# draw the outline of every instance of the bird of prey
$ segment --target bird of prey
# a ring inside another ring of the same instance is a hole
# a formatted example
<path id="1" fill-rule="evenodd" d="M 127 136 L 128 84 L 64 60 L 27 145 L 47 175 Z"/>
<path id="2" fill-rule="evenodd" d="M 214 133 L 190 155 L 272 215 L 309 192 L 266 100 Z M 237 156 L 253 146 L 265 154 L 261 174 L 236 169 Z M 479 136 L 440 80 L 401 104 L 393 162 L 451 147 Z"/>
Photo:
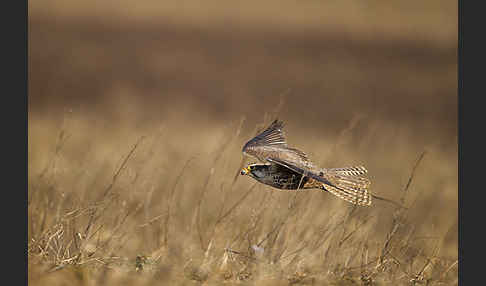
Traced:
<path id="1" fill-rule="evenodd" d="M 326 191 L 350 203 L 361 206 L 370 206 L 374 196 L 370 194 L 368 190 L 371 183 L 369 179 L 364 176 L 368 171 L 362 166 L 338 168 L 320 168 L 310 161 L 307 155 L 303 152 L 299 150 L 288 146 L 282 130 L 283 126 L 283 121 L 275 120 L 270 126 L 245 144 L 242 150 L 243 154 L 257 159 L 262 162 L 249 165 L 241 170 L 240 175 L 247 175 L 264 184 L 283 190 L 299 190 L 318 189 Z"/>

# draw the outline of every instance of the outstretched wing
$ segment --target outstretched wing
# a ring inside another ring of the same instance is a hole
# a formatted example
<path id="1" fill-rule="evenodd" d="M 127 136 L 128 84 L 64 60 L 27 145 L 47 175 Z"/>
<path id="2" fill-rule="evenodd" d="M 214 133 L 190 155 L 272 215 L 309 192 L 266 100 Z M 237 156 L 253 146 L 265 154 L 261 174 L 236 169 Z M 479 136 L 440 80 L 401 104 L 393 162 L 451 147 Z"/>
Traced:
<path id="1" fill-rule="evenodd" d="M 276 159 L 304 169 L 315 168 L 309 160 L 307 155 L 303 152 L 294 148 L 288 147 L 283 130 L 283 121 L 275 120 L 270 126 L 245 144 L 242 150 L 242 153 L 256 158 L 263 162 L 267 161 L 272 162 L 268 159 Z"/>
<path id="2" fill-rule="evenodd" d="M 287 148 L 286 140 L 284 135 L 282 129 L 284 125 L 282 121 L 275 120 L 272 124 L 259 134 L 247 142 L 243 147 L 242 152 L 251 155 L 257 156 L 258 151 L 263 148 L 270 146 L 274 147 Z"/>

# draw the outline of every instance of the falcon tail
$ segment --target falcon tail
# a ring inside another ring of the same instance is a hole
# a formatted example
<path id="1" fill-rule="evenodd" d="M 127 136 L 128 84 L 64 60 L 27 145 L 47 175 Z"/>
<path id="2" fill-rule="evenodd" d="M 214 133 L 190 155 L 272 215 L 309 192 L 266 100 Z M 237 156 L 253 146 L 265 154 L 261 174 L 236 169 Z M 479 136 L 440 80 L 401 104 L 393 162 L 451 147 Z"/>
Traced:
<path id="1" fill-rule="evenodd" d="M 330 184 L 322 183 L 321 188 L 346 201 L 359 206 L 370 206 L 372 202 L 372 194 L 368 190 L 371 183 L 369 179 L 361 176 L 366 173 L 366 169 L 363 167 L 351 167 L 347 168 L 343 168 L 327 169 L 326 176 L 329 178 Z"/>

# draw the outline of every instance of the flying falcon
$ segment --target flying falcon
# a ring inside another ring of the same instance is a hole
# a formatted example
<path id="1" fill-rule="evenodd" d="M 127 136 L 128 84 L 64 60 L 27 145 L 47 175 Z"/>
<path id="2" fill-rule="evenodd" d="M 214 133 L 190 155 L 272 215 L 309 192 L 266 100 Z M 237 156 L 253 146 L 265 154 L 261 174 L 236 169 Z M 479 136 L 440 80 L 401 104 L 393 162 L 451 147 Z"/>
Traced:
<path id="1" fill-rule="evenodd" d="M 314 165 L 305 153 L 299 150 L 288 146 L 282 130 L 283 126 L 283 121 L 275 120 L 270 126 L 245 144 L 242 150 L 244 155 L 252 156 L 263 163 L 251 164 L 241 170 L 240 175 L 247 175 L 264 184 L 269 185 L 275 188 L 285 190 L 297 190 L 320 189 L 328 192 L 350 203 L 361 206 L 370 206 L 372 201 L 373 196 L 368 190 L 371 183 L 369 179 L 364 176 L 367 172 L 363 166 L 339 168 L 320 168 Z"/>

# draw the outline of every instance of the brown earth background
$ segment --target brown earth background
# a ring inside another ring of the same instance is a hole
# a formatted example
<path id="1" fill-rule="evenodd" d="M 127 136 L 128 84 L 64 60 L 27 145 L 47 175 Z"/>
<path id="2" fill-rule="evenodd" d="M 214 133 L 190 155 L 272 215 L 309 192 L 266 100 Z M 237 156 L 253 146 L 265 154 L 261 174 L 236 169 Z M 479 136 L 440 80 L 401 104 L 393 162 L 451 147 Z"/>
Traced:
<path id="1" fill-rule="evenodd" d="M 386 283 L 405 283 L 431 260 L 421 275 L 427 279 L 451 285 L 457 284 L 457 190 L 457 1 L 348 1 L 186 1 L 29 1 L 28 145 L 29 197 L 29 283 L 37 285 L 63 285 L 67 282 L 82 285 L 133 283 L 152 285 L 164 280 L 169 284 L 235 282 L 279 285 L 291 275 L 306 273 L 316 284 L 359 277 L 338 267 L 353 264 L 347 251 L 355 251 L 359 266 L 366 240 L 370 258 L 381 250 L 394 223 L 395 207 L 376 200 L 371 208 L 354 212 L 341 232 L 350 234 L 349 246 L 341 244 L 332 259 L 324 255 L 331 246 L 311 249 L 306 242 L 318 241 L 319 230 L 333 218 L 346 214 L 350 206 L 329 194 L 313 191 L 298 193 L 272 192 L 270 187 L 257 185 L 248 177 L 235 177 L 242 163 L 241 146 L 262 127 L 277 117 L 285 121 L 288 143 L 302 150 L 323 167 L 367 166 L 373 193 L 399 202 L 420 154 L 425 153 L 406 192 L 405 205 L 410 206 L 393 255 L 403 265 L 392 278 L 377 268 L 374 279 Z M 234 265 L 227 278 L 218 278 L 228 248 L 241 253 L 266 237 L 274 237 L 273 244 L 262 243 L 266 250 L 257 269 L 279 264 L 279 269 L 257 271 L 245 264 L 252 278 L 242 279 L 242 270 Z M 113 256 L 131 262 L 139 254 L 157 261 L 153 275 L 134 275 L 108 267 Z M 275 253 L 291 257 L 299 250 L 296 263 L 275 263 Z M 398 246 L 405 239 L 421 254 L 413 256 Z M 90 221 L 91 209 L 99 209 L 98 218 Z M 353 234 L 353 226 L 362 222 L 364 226 Z M 279 235 L 271 231 L 278 225 Z"/>

